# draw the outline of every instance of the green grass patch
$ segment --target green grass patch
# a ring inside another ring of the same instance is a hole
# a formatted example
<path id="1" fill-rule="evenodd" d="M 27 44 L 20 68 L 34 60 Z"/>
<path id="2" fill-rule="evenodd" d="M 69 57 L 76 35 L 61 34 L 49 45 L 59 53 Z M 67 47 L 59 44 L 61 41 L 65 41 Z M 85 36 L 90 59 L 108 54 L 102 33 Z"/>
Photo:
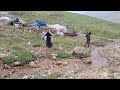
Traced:
<path id="1" fill-rule="evenodd" d="M 16 46 L 17 47 L 12 47 L 10 51 L 11 51 L 11 54 L 7 56 L 2 59 L 3 63 L 7 64 L 11 64 L 16 61 L 20 62 L 21 64 L 25 64 L 31 61 L 36 59 L 36 55 L 35 54 L 24 49 L 20 47 Z"/>
<path id="2" fill-rule="evenodd" d="M 41 79 L 56 79 L 63 75 L 63 74 L 59 72 L 55 72 L 53 73 L 48 75 L 40 78 Z"/>

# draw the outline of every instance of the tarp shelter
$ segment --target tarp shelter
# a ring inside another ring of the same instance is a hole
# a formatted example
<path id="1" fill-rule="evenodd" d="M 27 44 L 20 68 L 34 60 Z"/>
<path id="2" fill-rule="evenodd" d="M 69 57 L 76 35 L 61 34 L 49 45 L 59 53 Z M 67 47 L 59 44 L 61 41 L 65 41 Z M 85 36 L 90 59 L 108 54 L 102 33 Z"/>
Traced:
<path id="1" fill-rule="evenodd" d="M 16 24 L 23 24 L 23 26 L 26 22 L 22 20 L 22 19 L 18 17 L 15 17 L 11 20 Z"/>
<path id="2" fill-rule="evenodd" d="M 4 26 L 10 24 L 12 20 L 8 17 L 1 17 L 0 20 L 0 26 Z"/>
<path id="3" fill-rule="evenodd" d="M 12 20 L 8 17 L 1 17 L 0 20 L 5 20 L 9 22 Z"/>
<path id="4" fill-rule="evenodd" d="M 67 28 L 65 26 L 57 24 L 53 24 L 55 25 L 48 25 L 48 27 L 53 28 L 57 30 L 57 32 L 63 32 L 63 33 L 67 32 Z"/>
<path id="5" fill-rule="evenodd" d="M 40 20 L 35 21 L 32 25 L 31 23 L 31 26 L 35 26 L 39 27 L 46 26 L 46 23 Z"/>

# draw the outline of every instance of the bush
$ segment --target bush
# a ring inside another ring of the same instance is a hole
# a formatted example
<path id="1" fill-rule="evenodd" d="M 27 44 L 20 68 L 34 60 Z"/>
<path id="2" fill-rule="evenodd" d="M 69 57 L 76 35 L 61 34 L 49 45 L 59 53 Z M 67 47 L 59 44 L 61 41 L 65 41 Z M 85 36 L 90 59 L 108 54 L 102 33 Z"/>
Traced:
<path id="1" fill-rule="evenodd" d="M 23 49 L 24 48 L 18 47 L 12 47 L 11 54 L 7 56 L 2 59 L 3 63 L 7 64 L 11 64 L 16 61 L 20 62 L 21 64 L 25 64 L 31 61 L 36 59 L 36 55 L 33 53 Z"/>
<path id="2" fill-rule="evenodd" d="M 68 58 L 68 59 L 72 58 L 72 55 L 65 52 L 66 51 L 61 51 L 59 52 L 58 53 L 58 58 Z"/>
<path id="3" fill-rule="evenodd" d="M 47 76 L 43 77 L 40 78 L 42 79 L 56 79 L 61 76 L 64 75 L 58 72 L 55 72 Z"/>

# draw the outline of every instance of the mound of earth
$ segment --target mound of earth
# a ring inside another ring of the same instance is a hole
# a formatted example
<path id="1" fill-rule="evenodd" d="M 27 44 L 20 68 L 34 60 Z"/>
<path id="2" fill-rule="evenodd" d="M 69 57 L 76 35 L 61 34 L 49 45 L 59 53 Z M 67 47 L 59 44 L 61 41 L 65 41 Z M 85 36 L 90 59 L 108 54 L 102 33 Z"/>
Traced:
<path id="1" fill-rule="evenodd" d="M 74 49 L 72 54 L 76 59 L 80 59 L 85 58 L 90 56 L 90 51 L 82 47 L 77 47 L 75 48 Z"/>
<path id="2" fill-rule="evenodd" d="M 115 42 L 111 44 L 110 44 L 105 47 L 104 48 L 99 54 L 103 57 L 107 58 L 108 62 L 112 65 L 120 65 L 120 42 L 118 41 L 116 42 Z"/>

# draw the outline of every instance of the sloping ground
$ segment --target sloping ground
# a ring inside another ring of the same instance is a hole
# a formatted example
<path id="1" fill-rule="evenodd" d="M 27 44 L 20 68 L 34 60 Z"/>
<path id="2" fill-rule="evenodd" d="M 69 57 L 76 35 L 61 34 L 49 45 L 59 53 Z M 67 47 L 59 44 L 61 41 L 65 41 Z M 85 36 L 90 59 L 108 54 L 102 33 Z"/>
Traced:
<path id="1" fill-rule="evenodd" d="M 78 59 L 71 59 L 55 60 L 44 58 L 39 58 L 35 61 L 34 62 L 34 67 L 30 67 L 32 66 L 29 64 L 24 65 L 26 66 L 16 67 L 12 67 L 8 69 L 4 69 L 4 65 L 2 63 L 0 67 L 1 71 L 0 74 L 1 78 L 16 78 L 20 79 L 25 78 L 42 78 L 44 76 L 48 77 L 47 76 L 53 73 L 58 72 L 64 74 L 61 76 L 57 78 L 61 79 L 68 78 L 68 79 L 72 78 L 81 79 L 105 79 L 120 78 L 120 67 L 118 66 L 114 66 L 114 64 L 113 63 L 111 67 L 109 67 L 109 63 L 111 66 L 111 62 L 106 60 L 108 59 L 104 57 L 101 57 L 101 55 L 99 55 L 99 52 L 101 52 L 105 50 L 108 46 L 112 45 L 113 43 L 111 43 L 106 46 L 107 47 L 100 48 L 97 47 L 91 51 L 92 53 L 91 57 L 88 59 L 91 59 L 93 63 L 89 65 L 90 64 L 84 64 L 82 60 Z M 114 42 L 114 44 L 119 44 L 118 41 L 116 42 Z M 112 58 L 108 58 L 112 60 L 114 59 Z M 38 49 L 33 49 L 33 48 L 31 49 L 36 50 Z M 114 46 L 111 48 L 115 48 Z M 42 48 L 41 50 L 43 50 Z M 40 49 L 39 50 L 40 52 Z M 39 53 L 38 54 L 39 56 Z"/>
<path id="2" fill-rule="evenodd" d="M 25 59 L 29 61 L 27 55 L 31 57 L 31 53 L 26 54 L 24 53 L 26 52 L 24 49 L 35 54 L 38 56 L 35 60 L 31 61 L 23 66 L 11 67 L 10 66 L 5 64 L 0 60 L 0 77 L 3 78 L 43 78 L 48 77 L 48 74 L 50 79 L 52 73 L 52 79 L 54 75 L 54 73 L 56 77 L 53 78 L 60 78 L 57 76 L 60 76 L 64 78 L 71 78 L 71 74 L 72 76 L 76 76 L 72 78 L 79 78 L 82 76 L 79 77 L 79 74 L 86 71 L 87 72 L 91 73 L 93 71 L 88 71 L 92 69 L 106 67 L 108 62 L 106 64 L 106 57 L 99 55 L 99 52 L 103 52 L 104 48 L 101 48 L 104 46 L 108 43 L 110 43 L 112 39 L 114 39 L 119 38 L 120 30 L 119 32 L 120 25 L 109 22 L 106 21 L 93 18 L 82 15 L 71 14 L 63 12 L 49 12 L 45 11 L 47 12 L 31 12 L 31 14 L 20 16 L 25 19 L 26 22 L 31 23 L 33 22 L 33 20 L 41 19 L 45 21 L 50 24 L 54 24 L 58 23 L 63 25 L 67 25 L 68 31 L 72 31 L 72 28 L 75 28 L 79 35 L 76 37 L 66 37 L 54 36 L 53 34 L 53 46 L 50 50 L 45 47 L 45 41 L 42 41 L 41 37 L 37 37 L 36 32 L 32 31 L 30 33 L 27 27 L 21 29 L 23 29 L 24 30 L 19 30 L 13 27 L 9 27 L 9 26 L 2 28 L 0 28 L 0 33 L 1 31 L 0 38 L 1 45 L 0 48 L 1 54 L 0 56 L 5 55 L 3 54 L 7 52 L 8 54 L 14 51 L 12 48 L 13 46 L 17 46 L 17 48 L 13 48 L 18 51 L 18 55 L 20 55 L 21 59 L 19 60 L 23 60 Z M 83 46 L 86 41 L 85 34 L 82 33 L 90 32 L 91 31 L 92 32 L 91 57 L 85 59 L 91 59 L 93 63 L 89 65 L 88 64 L 84 64 L 84 61 L 80 59 L 74 59 L 71 55 L 71 53 L 75 47 Z M 49 56 L 50 53 L 54 53 L 59 55 L 59 57 L 55 60 L 51 59 Z M 11 60 L 12 63 L 13 61 L 8 56 L 7 60 Z M 54 72 L 58 72 L 64 74 L 62 75 L 57 73 L 57 74 Z M 19 49 L 19 47 L 22 47 L 23 49 Z M 24 50 L 24 52 L 20 51 Z M 77 73 L 79 73 L 78 75 L 77 77 Z M 18 57 L 17 55 L 15 58 Z M 101 47 L 99 47 L 99 46 L 103 46 Z M 39 47 L 34 47 L 37 46 Z M 26 55 L 25 57 L 24 54 Z"/>

